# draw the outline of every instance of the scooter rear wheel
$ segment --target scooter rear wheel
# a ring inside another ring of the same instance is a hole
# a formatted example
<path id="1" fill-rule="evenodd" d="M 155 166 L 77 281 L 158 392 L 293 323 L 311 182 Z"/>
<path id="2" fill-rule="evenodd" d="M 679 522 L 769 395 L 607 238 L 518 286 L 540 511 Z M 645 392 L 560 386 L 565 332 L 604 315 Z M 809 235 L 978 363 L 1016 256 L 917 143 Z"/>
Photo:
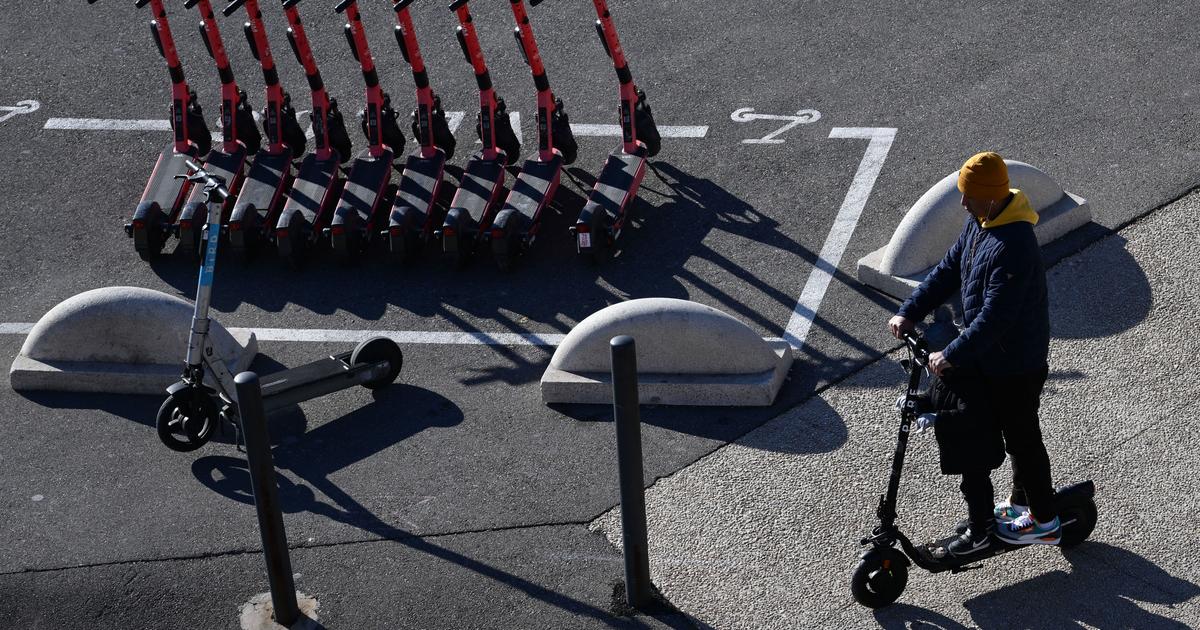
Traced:
<path id="1" fill-rule="evenodd" d="M 394 341 L 386 337 L 376 337 L 361 342 L 352 352 L 350 361 L 351 365 L 359 365 L 384 361 L 388 363 L 388 371 L 380 377 L 364 382 L 363 386 L 369 389 L 377 389 L 387 386 L 396 380 L 402 368 L 403 362 L 402 350 Z"/>
<path id="2" fill-rule="evenodd" d="M 156 427 L 159 438 L 168 448 L 180 452 L 189 452 L 198 449 L 210 440 L 214 429 L 218 424 L 220 416 L 218 408 L 209 395 L 200 390 L 189 388 L 169 395 L 160 408 L 156 418 Z"/>
<path id="3" fill-rule="evenodd" d="M 1062 528 L 1061 538 L 1058 546 L 1062 549 L 1067 549 L 1077 546 L 1086 540 L 1094 529 L 1098 518 L 1097 508 L 1093 499 L 1086 498 L 1063 505 L 1058 507 L 1060 522 L 1065 524 Z"/>
<path id="4" fill-rule="evenodd" d="M 895 550 L 890 549 L 881 553 L 872 553 L 862 559 L 855 569 L 851 579 L 851 590 L 854 598 L 861 604 L 870 608 L 879 608 L 895 602 L 906 587 L 908 575 L 907 564 Z"/>

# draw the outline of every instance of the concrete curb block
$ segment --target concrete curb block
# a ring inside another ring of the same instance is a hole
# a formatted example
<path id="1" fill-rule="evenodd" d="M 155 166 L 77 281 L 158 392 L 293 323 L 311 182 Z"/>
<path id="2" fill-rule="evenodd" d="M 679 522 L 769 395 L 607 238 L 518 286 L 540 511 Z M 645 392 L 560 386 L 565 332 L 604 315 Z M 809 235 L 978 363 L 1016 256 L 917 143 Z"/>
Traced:
<path id="1" fill-rule="evenodd" d="M 576 325 L 558 346 L 540 383 L 545 403 L 581 403 L 612 404 L 610 338 L 619 335 L 631 335 L 637 343 L 640 401 L 648 404 L 718 406 L 764 406 L 772 404 L 793 362 L 790 347 L 784 340 L 766 341 L 741 321 L 717 309 L 689 301 L 670 298 L 643 298 L 616 304 L 596 312 Z"/>
<path id="2" fill-rule="evenodd" d="M 952 246 L 962 228 L 965 216 L 960 203 L 956 171 L 946 176 L 927 191 L 908 211 L 886 246 L 858 260 L 857 273 L 860 282 L 900 299 L 905 299 Z M 1006 159 L 1011 185 L 1025 192 L 1033 208 L 1040 215 L 1035 231 L 1040 245 L 1044 245 L 1092 221 L 1092 211 L 1086 200 L 1066 191 L 1046 173 L 1026 163 Z"/>
<path id="3" fill-rule="evenodd" d="M 31 330 L 10 369 L 10 382 L 15 391 L 41 390 L 130 394 L 158 394 L 181 377 L 194 305 L 190 302 L 161 292 L 135 287 L 107 287 L 84 292 L 63 301 L 46 313 Z M 232 333 L 213 320 L 210 331 L 213 343 L 235 373 L 246 368 L 257 353 L 257 342 L 252 332 Z"/>

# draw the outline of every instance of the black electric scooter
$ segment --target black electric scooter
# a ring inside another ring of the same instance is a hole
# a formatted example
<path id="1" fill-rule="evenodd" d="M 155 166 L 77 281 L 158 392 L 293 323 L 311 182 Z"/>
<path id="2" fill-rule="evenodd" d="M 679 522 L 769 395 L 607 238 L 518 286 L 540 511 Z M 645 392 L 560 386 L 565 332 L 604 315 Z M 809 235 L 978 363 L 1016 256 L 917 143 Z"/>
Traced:
<path id="1" fill-rule="evenodd" d="M 861 555 L 851 579 L 851 592 L 858 603 L 871 608 L 878 608 L 894 603 L 907 585 L 908 569 L 911 563 L 933 573 L 948 571 L 952 573 L 978 568 L 977 563 L 990 557 L 1032 546 L 1009 544 L 996 537 L 986 550 L 964 557 L 952 556 L 946 548 L 958 535 L 922 545 L 914 545 L 896 526 L 896 504 L 901 474 L 912 424 L 919 415 L 932 410 L 923 408 L 928 399 L 921 391 L 922 373 L 926 370 L 929 353 L 925 338 L 912 333 L 904 333 L 904 341 L 911 358 L 901 362 L 909 377 L 901 409 L 898 439 L 886 493 L 881 495 L 877 513 L 881 523 L 860 543 L 868 548 Z M 1059 548 L 1066 549 L 1077 546 L 1088 538 L 1097 523 L 1097 510 L 1094 500 L 1094 483 L 1088 480 L 1058 489 L 1054 497 L 1062 528 Z"/>
<path id="2" fill-rule="evenodd" d="M 242 26 L 253 57 L 260 63 L 265 83 L 265 103 L 262 124 L 267 140 L 267 147 L 255 155 L 226 226 L 230 249 L 236 259 L 245 263 L 275 236 L 275 226 L 293 180 L 292 161 L 305 153 L 306 138 L 297 121 L 290 94 L 281 87 L 257 0 L 231 0 L 222 11 L 227 18 L 241 7 L 245 8 L 248 20 Z"/>
<path id="3" fill-rule="evenodd" d="M 185 0 L 185 7 L 189 9 L 198 6 L 202 17 L 199 29 L 207 51 L 216 63 L 222 87 L 221 115 L 223 140 L 220 147 L 214 147 L 204 159 L 205 168 L 210 173 L 222 178 L 234 196 L 239 192 L 244 179 L 247 156 L 256 154 L 261 146 L 261 135 L 255 123 L 246 92 L 238 87 L 233 74 L 210 0 Z M 199 259 L 202 255 L 202 235 L 208 208 L 199 189 L 195 189 L 180 213 L 176 228 L 179 239 L 178 250 L 186 256 Z M 227 221 L 232 209 L 232 200 L 227 200 L 222 210 L 222 226 Z"/>
<path id="4" fill-rule="evenodd" d="M 605 0 L 592 0 L 598 16 L 595 26 L 605 52 L 613 62 L 620 86 L 619 120 L 623 135 L 623 144 L 610 154 L 571 232 L 575 237 L 578 254 L 597 264 L 612 254 L 628 217 L 629 209 L 645 173 L 647 158 L 655 156 L 661 148 L 661 139 L 644 92 L 635 85 Z"/>
<path id="5" fill-rule="evenodd" d="M 133 239 L 136 252 L 143 260 L 151 260 L 159 254 L 170 235 L 175 232 L 175 223 L 192 186 L 191 181 L 175 176 L 188 174 L 187 161 L 208 153 L 211 148 L 211 135 L 195 92 L 186 83 L 167 17 L 163 0 L 136 0 L 135 5 L 140 8 L 150 4 L 152 12 L 151 32 L 159 52 L 167 63 L 172 85 L 172 102 L 170 108 L 170 120 L 175 141 L 161 151 L 130 222 L 124 226 L 127 235 Z M 91 4 L 98 0 L 87 0 Z"/>
<path id="6" fill-rule="evenodd" d="M 282 0 L 289 27 L 287 31 L 290 46 L 297 60 L 304 69 L 311 93 L 312 111 L 310 115 L 316 150 L 305 155 L 274 229 L 277 252 L 294 270 L 302 267 L 310 251 L 317 245 L 330 221 L 344 182 L 339 165 L 350 159 L 352 148 L 337 101 L 329 96 L 314 58 L 297 7 L 301 0 Z"/>
<path id="7" fill-rule="evenodd" d="M 541 227 L 540 219 L 543 211 L 553 199 L 558 186 L 563 166 L 574 162 L 577 156 L 578 148 L 561 98 L 556 98 L 551 90 L 523 1 L 511 0 L 510 5 L 517 24 L 514 33 L 524 60 L 530 68 L 537 93 L 538 152 L 525 160 L 508 196 L 492 224 L 490 241 L 494 260 L 501 270 L 510 270 L 519 256 L 533 244 Z M 535 7 L 541 0 L 531 0 Z"/>
<path id="8" fill-rule="evenodd" d="M 466 0 L 455 0 L 449 6 L 460 22 L 456 34 L 464 55 L 473 68 L 480 96 L 480 110 L 475 127 L 484 148 L 469 159 L 440 231 L 443 252 L 447 260 L 456 268 L 461 268 L 481 241 L 489 238 L 492 219 L 498 209 L 504 187 L 505 166 L 515 164 L 519 156 L 520 144 L 512 128 L 504 100 L 496 96 Z"/>
<path id="9" fill-rule="evenodd" d="M 211 321 L 208 313 L 212 290 L 219 239 L 221 207 L 231 196 L 222 179 L 192 163 L 191 181 L 202 183 L 197 188 L 208 208 L 205 230 L 209 240 L 200 270 L 195 307 L 182 379 L 167 389 L 168 396 L 160 408 L 156 418 L 156 429 L 161 441 L 172 450 L 184 452 L 199 448 L 211 439 L 213 430 L 227 420 L 240 427 L 234 378 L 209 336 Z M 324 357 L 305 365 L 264 376 L 262 390 L 264 406 L 268 412 L 360 384 L 373 390 L 393 383 L 402 368 L 403 356 L 398 344 L 385 337 L 376 337 L 362 342 L 352 351 Z"/>
<path id="10" fill-rule="evenodd" d="M 348 20 L 344 32 L 352 53 L 360 65 L 366 86 L 366 104 L 361 116 L 361 126 L 369 147 L 352 161 L 346 183 L 334 212 L 329 231 L 330 244 L 337 259 L 343 264 L 353 263 L 366 250 L 386 218 L 382 217 L 393 168 L 393 158 L 403 152 L 405 139 L 398 125 L 398 115 L 391 105 L 390 97 L 382 90 L 355 0 L 341 0 L 334 9 L 339 13 L 345 12 Z"/>
<path id="11" fill-rule="evenodd" d="M 387 240 L 389 255 L 396 262 L 404 262 L 412 259 L 433 236 L 436 226 L 440 225 L 442 217 L 437 216 L 437 202 L 443 190 L 445 162 L 454 155 L 456 139 L 449 129 L 440 97 L 433 92 L 416 37 L 409 7 L 415 0 L 400 0 L 394 4 L 398 24 L 395 28 L 395 36 L 403 57 L 411 67 L 416 89 L 416 108 L 412 113 L 411 131 L 419 146 L 407 159 L 391 210 L 388 228 L 383 235 Z"/>

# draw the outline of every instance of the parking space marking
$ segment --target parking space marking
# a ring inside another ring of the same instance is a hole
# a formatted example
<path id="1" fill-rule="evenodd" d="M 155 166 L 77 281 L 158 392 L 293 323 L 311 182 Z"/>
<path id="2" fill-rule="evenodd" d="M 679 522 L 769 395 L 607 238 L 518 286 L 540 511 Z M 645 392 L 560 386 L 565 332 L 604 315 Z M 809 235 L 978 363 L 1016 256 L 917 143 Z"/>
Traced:
<path id="1" fill-rule="evenodd" d="M 171 131 L 169 119 L 108 119 L 86 118 L 49 118 L 44 125 L 42 129 L 77 130 L 102 131 Z"/>
<path id="2" fill-rule="evenodd" d="M 795 350 L 802 347 L 827 289 L 864 208 L 892 144 L 897 128 L 848 128 L 836 127 L 830 130 L 830 138 L 868 139 L 869 143 L 850 187 L 820 253 L 816 264 L 810 274 L 783 336 Z"/>
<path id="3" fill-rule="evenodd" d="M 730 117 L 732 121 L 740 123 L 763 120 L 788 121 L 785 125 L 760 138 L 741 140 L 746 144 L 783 144 L 785 140 L 775 138 L 801 124 L 806 124 L 815 122 L 821 118 L 820 112 L 814 109 L 803 109 L 798 111 L 793 115 L 785 115 L 763 114 L 754 113 L 754 108 L 741 108 L 733 112 Z"/>
<path id="4" fill-rule="evenodd" d="M 34 324 L 30 323 L 0 323 L 0 334 L 28 334 L 33 328 Z"/>
<path id="5" fill-rule="evenodd" d="M 599 137 L 622 137 L 623 133 L 620 125 L 612 124 L 580 124 L 572 123 L 571 128 L 573 133 L 578 136 Z M 662 138 L 703 138 L 707 136 L 709 126 L 672 126 L 662 125 L 657 127 Z"/>
<path id="6" fill-rule="evenodd" d="M 17 102 L 15 106 L 0 106 L 0 123 L 7 121 L 17 115 L 31 113 L 40 109 L 41 103 L 35 100 L 24 100 Z"/>

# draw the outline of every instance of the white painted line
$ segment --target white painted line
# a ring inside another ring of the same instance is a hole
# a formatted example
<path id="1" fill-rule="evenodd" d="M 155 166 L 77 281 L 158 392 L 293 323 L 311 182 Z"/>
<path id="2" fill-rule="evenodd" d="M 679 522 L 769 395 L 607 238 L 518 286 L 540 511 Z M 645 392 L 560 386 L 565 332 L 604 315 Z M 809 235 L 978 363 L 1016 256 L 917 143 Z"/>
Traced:
<path id="1" fill-rule="evenodd" d="M 601 137 L 622 137 L 623 133 L 620 125 L 612 124 L 581 124 L 571 123 L 571 129 L 576 136 Z M 701 138 L 706 137 L 709 127 L 705 126 L 658 126 L 658 131 L 663 138 Z"/>
<path id="2" fill-rule="evenodd" d="M 42 129 L 105 131 L 170 131 L 171 127 L 168 119 L 106 119 L 84 118 L 49 118 Z"/>
<path id="3" fill-rule="evenodd" d="M 463 121 L 466 113 L 462 111 L 447 111 L 446 114 L 448 128 L 451 134 L 455 134 Z"/>
<path id="4" fill-rule="evenodd" d="M 28 334 L 32 329 L 34 325 L 33 323 L 0 323 L 0 334 Z"/>
<path id="5" fill-rule="evenodd" d="M 4 122 L 15 116 L 25 114 L 31 113 L 40 109 L 40 102 L 33 100 L 23 100 L 18 102 L 13 106 L 0 106 L 0 122 Z"/>
<path id="6" fill-rule="evenodd" d="M 520 345 L 557 346 L 565 335 L 554 333 L 517 333 L 451 332 L 323 329 L 243 328 L 230 328 L 231 332 L 253 332 L 260 341 L 303 342 L 348 342 L 355 343 L 376 336 L 388 337 L 398 343 L 440 345 Z"/>
<path id="7" fill-rule="evenodd" d="M 817 262 L 808 279 L 786 329 L 784 337 L 795 350 L 802 347 L 830 282 L 859 219 L 889 151 L 897 130 L 893 128 L 846 128 L 834 127 L 830 133 L 829 138 L 847 138 L 868 139 L 869 142 L 852 183 L 819 255 Z"/>

